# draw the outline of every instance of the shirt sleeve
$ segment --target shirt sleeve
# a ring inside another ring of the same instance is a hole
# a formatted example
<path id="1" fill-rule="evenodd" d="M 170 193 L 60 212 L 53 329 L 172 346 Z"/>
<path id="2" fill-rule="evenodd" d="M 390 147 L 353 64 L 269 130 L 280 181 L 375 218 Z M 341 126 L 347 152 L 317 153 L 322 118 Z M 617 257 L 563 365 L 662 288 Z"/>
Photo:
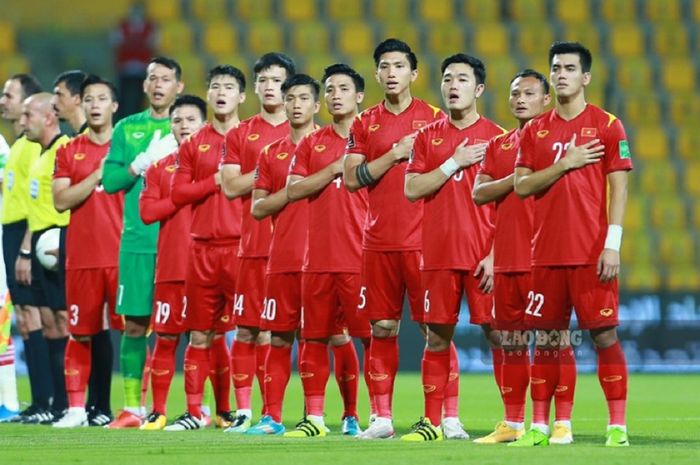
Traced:
<path id="1" fill-rule="evenodd" d="M 605 147 L 604 165 L 606 173 L 624 170 L 631 170 L 633 167 L 629 146 L 625 130 L 623 125 L 619 119 L 615 118 L 605 130 L 603 139 L 603 143 Z"/>
<path id="2" fill-rule="evenodd" d="M 359 154 L 367 157 L 368 153 L 367 148 L 367 136 L 362 115 L 358 115 L 353 121 L 349 134 L 346 149 L 346 154 Z"/>
<path id="3" fill-rule="evenodd" d="M 145 174 L 144 181 L 144 188 L 140 194 L 139 205 L 139 210 L 142 221 L 146 224 L 150 224 L 164 220 L 173 215 L 177 210 L 170 197 L 162 195 L 161 184 L 161 180 L 166 163 L 164 163 L 169 157 L 148 169 Z"/>
<path id="4" fill-rule="evenodd" d="M 535 147 L 533 135 L 534 133 L 533 125 L 528 123 L 522 131 L 520 141 L 515 167 L 521 167 L 528 168 L 534 171 L 535 169 L 535 162 L 534 164 L 535 156 L 534 151 Z"/>
<path id="5" fill-rule="evenodd" d="M 197 156 L 193 149 L 195 145 L 191 138 L 181 145 L 177 153 L 177 157 L 178 161 L 176 171 L 172 181 L 172 202 L 178 207 L 180 207 L 197 202 L 218 191 L 214 175 L 209 176 L 199 181 L 194 181 L 194 171 Z"/>
<path id="6" fill-rule="evenodd" d="M 254 189 L 261 189 L 269 192 L 273 192 L 271 173 L 270 172 L 268 158 L 269 146 L 266 146 L 259 154 L 255 172 Z"/>
<path id="7" fill-rule="evenodd" d="M 289 175 L 298 175 L 304 177 L 309 176 L 309 171 L 310 145 L 307 137 L 295 148 L 294 156 L 290 165 Z"/>
<path id="8" fill-rule="evenodd" d="M 241 165 L 240 149 L 241 147 L 239 135 L 241 131 L 239 127 L 237 127 L 229 130 L 226 135 L 225 139 L 224 152 L 222 159 L 222 164 Z"/>
<path id="9" fill-rule="evenodd" d="M 484 158 L 480 164 L 477 174 L 481 174 L 486 175 L 492 178 L 492 179 L 496 179 L 495 171 L 495 157 L 497 144 L 496 143 L 497 140 L 500 141 L 500 138 L 492 138 L 489 142 L 487 146 Z"/>
<path id="10" fill-rule="evenodd" d="M 113 133 L 109 151 L 107 155 L 103 172 L 102 184 L 108 193 L 115 193 L 119 191 L 130 189 L 136 182 L 138 178 L 131 175 L 128 170 L 129 166 L 126 160 L 126 145 L 124 127 L 120 122 L 115 127 Z"/>
<path id="11" fill-rule="evenodd" d="M 406 168 L 406 173 L 411 173 L 422 174 L 426 172 L 426 163 L 428 152 L 428 146 L 427 142 L 428 136 L 425 130 L 421 130 L 415 140 L 412 153 Z"/>
<path id="12" fill-rule="evenodd" d="M 69 163 L 69 159 L 66 146 L 62 146 L 57 150 L 55 164 L 55 168 L 53 176 L 54 179 L 63 178 L 71 178 L 71 168 Z"/>

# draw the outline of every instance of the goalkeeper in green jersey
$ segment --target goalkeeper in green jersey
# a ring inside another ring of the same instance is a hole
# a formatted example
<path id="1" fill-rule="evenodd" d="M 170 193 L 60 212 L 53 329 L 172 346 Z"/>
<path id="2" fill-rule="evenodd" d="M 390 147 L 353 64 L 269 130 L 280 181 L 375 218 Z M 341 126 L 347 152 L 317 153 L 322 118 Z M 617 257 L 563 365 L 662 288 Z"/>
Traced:
<path id="1" fill-rule="evenodd" d="M 140 427 L 142 421 L 141 402 L 141 384 L 147 352 L 147 332 L 152 308 L 153 288 L 158 230 L 158 223 L 144 225 L 139 214 L 139 197 L 143 186 L 142 175 L 148 167 L 176 150 L 178 145 L 170 131 L 169 109 L 176 97 L 185 88 L 181 80 L 181 66 L 170 58 L 158 57 L 150 61 L 144 83 L 144 90 L 150 105 L 145 111 L 126 117 L 115 126 L 110 150 L 105 163 L 102 183 L 106 191 L 113 193 L 124 191 L 124 207 L 123 228 L 120 245 L 119 266 L 119 284 L 117 296 L 117 313 L 125 317 L 125 327 L 120 350 L 120 362 L 124 383 L 124 409 L 108 428 Z"/>

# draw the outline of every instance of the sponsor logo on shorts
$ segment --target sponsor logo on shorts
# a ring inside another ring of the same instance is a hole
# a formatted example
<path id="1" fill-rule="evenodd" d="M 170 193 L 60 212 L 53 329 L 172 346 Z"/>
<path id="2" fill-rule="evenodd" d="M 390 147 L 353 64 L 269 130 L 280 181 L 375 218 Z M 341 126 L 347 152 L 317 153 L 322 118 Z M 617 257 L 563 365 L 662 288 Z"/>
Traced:
<path id="1" fill-rule="evenodd" d="M 459 373 L 453 373 L 455 372 L 451 373 L 450 373 L 448 377 L 448 381 L 452 381 L 456 380 L 459 376 Z"/>
<path id="2" fill-rule="evenodd" d="M 412 123 L 412 128 L 415 129 L 420 129 L 425 126 L 426 126 L 427 122 L 424 120 L 414 120 Z"/>
<path id="3" fill-rule="evenodd" d="M 531 377 L 531 381 L 530 379 L 531 384 L 542 384 L 546 383 L 546 380 L 544 379 Z"/>
<path id="4" fill-rule="evenodd" d="M 505 394 L 508 393 L 512 392 L 512 387 L 504 386 L 502 386 L 501 389 L 501 393 Z"/>
<path id="5" fill-rule="evenodd" d="M 74 155 L 74 159 L 77 160 L 81 160 L 85 159 L 86 155 L 85 153 L 75 153 Z"/>
<path id="6" fill-rule="evenodd" d="M 264 379 L 264 383 L 268 383 L 272 381 L 272 377 L 270 375 L 266 375 Z"/>
<path id="7" fill-rule="evenodd" d="M 443 143 L 444 140 L 441 138 L 434 138 L 436 139 L 432 139 L 431 142 L 432 145 L 437 146 Z"/>
<path id="8" fill-rule="evenodd" d="M 374 373 L 370 372 L 369 375 L 371 380 L 377 381 L 381 381 L 386 380 L 389 376 L 388 374 L 378 373 Z"/>
<path id="9" fill-rule="evenodd" d="M 208 144 L 202 144 L 198 146 L 198 150 L 201 152 L 206 152 L 210 149 L 210 145 Z"/>
<path id="10" fill-rule="evenodd" d="M 380 129 L 381 125 L 377 124 L 373 124 L 368 127 L 369 132 L 374 132 Z"/>
<path id="11" fill-rule="evenodd" d="M 223 315 L 220 319 L 220 321 L 225 322 L 223 323 L 228 323 L 230 319 L 231 318 L 227 315 Z"/>
<path id="12" fill-rule="evenodd" d="M 423 385 L 423 389 L 425 393 L 429 393 L 433 392 L 438 388 L 434 385 Z"/>
<path id="13" fill-rule="evenodd" d="M 247 140 L 251 141 L 255 141 L 259 139 L 261 134 L 255 133 L 252 134 L 248 135 Z"/>
<path id="14" fill-rule="evenodd" d="M 317 152 L 323 152 L 326 148 L 326 146 L 322 144 L 321 144 L 314 146 L 314 150 Z"/>
<path id="15" fill-rule="evenodd" d="M 546 137 L 549 133 L 549 131 L 547 130 L 541 130 L 536 133 L 538 138 L 542 138 Z"/>
<path id="16" fill-rule="evenodd" d="M 276 156 L 277 159 L 282 160 L 286 159 L 289 155 L 287 152 L 281 152 L 283 153 L 278 153 Z"/>
<path id="17" fill-rule="evenodd" d="M 194 371 L 197 369 L 196 365 L 188 364 L 184 364 L 183 369 L 183 371 Z"/>
<path id="18" fill-rule="evenodd" d="M 615 311 L 611 308 L 600 309 L 600 314 L 605 317 L 610 317 L 614 312 Z"/>
<path id="19" fill-rule="evenodd" d="M 610 375 L 612 376 L 607 376 L 603 378 L 603 382 L 616 382 L 622 380 L 622 376 L 620 375 Z"/>
<path id="20" fill-rule="evenodd" d="M 555 392 L 564 392 L 568 390 L 568 386 L 562 385 L 557 385 L 556 389 L 555 387 Z"/>
<path id="21" fill-rule="evenodd" d="M 310 372 L 300 372 L 299 375 L 301 379 L 306 379 L 310 378 L 314 376 L 314 373 Z"/>

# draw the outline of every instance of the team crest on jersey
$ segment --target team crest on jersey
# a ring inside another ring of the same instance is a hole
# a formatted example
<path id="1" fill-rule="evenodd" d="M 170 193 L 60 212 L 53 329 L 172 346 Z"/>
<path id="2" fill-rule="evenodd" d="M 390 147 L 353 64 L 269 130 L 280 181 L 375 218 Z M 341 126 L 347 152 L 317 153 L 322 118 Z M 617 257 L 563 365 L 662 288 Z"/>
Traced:
<path id="1" fill-rule="evenodd" d="M 210 149 L 210 145 L 208 144 L 202 144 L 198 146 L 198 150 L 201 152 L 206 152 Z"/>
<path id="2" fill-rule="evenodd" d="M 596 137 L 597 133 L 597 129 L 595 128 L 585 128 L 585 127 L 581 129 L 581 136 L 584 137 Z"/>
<path id="3" fill-rule="evenodd" d="M 287 158 L 289 154 L 286 152 L 281 152 L 283 153 L 278 153 L 276 156 L 277 159 L 282 160 L 286 159 Z"/>
<path id="4" fill-rule="evenodd" d="M 322 144 L 321 144 L 314 146 L 314 150 L 317 152 L 323 152 L 326 148 L 326 146 Z"/>
<path id="5" fill-rule="evenodd" d="M 431 140 L 431 144 L 435 146 L 438 146 L 442 144 L 444 140 L 441 138 L 436 138 Z"/>
<path id="6" fill-rule="evenodd" d="M 81 160 L 85 159 L 86 155 L 85 153 L 75 153 L 74 155 L 74 159 L 77 160 Z"/>
<path id="7" fill-rule="evenodd" d="M 504 150 L 509 150 L 514 147 L 514 143 L 505 143 L 501 145 L 501 149 Z"/>
<path id="8" fill-rule="evenodd" d="M 145 133 L 143 132 L 135 132 L 131 134 L 132 137 L 136 139 L 142 139 L 145 135 Z"/>
<path id="9" fill-rule="evenodd" d="M 541 130 L 537 132 L 537 136 L 538 138 L 542 138 L 546 137 L 549 133 L 549 131 L 547 130 Z"/>
<path id="10" fill-rule="evenodd" d="M 612 308 L 606 308 L 600 310 L 600 314 L 605 317 L 608 317 L 612 315 L 614 311 L 613 310 Z"/>
<path id="11" fill-rule="evenodd" d="M 172 173 L 176 171 L 176 167 L 177 168 L 175 164 L 171 164 L 166 166 L 165 169 L 167 172 Z"/>
<path id="12" fill-rule="evenodd" d="M 378 124 L 373 124 L 368 127 L 369 132 L 375 132 L 382 127 Z"/>
<path id="13" fill-rule="evenodd" d="M 426 125 L 428 123 L 424 120 L 414 120 L 412 123 L 412 128 L 415 129 L 420 129 Z"/>
<path id="14" fill-rule="evenodd" d="M 248 135 L 247 139 L 250 141 L 255 141 L 259 139 L 260 138 L 260 134 L 254 133 L 249 135 Z"/>

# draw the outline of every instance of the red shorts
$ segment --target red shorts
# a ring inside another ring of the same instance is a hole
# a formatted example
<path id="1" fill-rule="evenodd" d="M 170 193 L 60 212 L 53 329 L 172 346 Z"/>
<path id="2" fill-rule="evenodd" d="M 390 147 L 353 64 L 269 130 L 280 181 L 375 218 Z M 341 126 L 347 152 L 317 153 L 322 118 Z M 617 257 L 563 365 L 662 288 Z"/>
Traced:
<path id="1" fill-rule="evenodd" d="M 257 258 L 247 258 L 241 257 L 239 260 L 239 266 L 237 275 L 236 290 L 234 300 L 233 313 L 237 326 L 259 328 L 264 299 L 265 279 L 265 271 L 267 263 L 267 258 L 263 257 Z"/>
<path id="2" fill-rule="evenodd" d="M 266 281 L 264 307 L 261 313 L 260 328 L 264 330 L 270 330 L 274 332 L 289 332 L 299 330 L 302 310 L 301 295 L 301 284 L 302 272 L 296 272 L 294 273 L 283 273 L 267 274 Z"/>
<path id="3" fill-rule="evenodd" d="M 525 310 L 529 302 L 528 295 L 532 288 L 531 272 L 508 272 L 506 273 L 496 272 L 494 279 L 494 291 L 493 295 L 494 303 L 494 329 L 512 331 L 528 329 L 524 322 Z"/>
<path id="4" fill-rule="evenodd" d="M 358 308 L 360 281 L 360 274 L 348 273 L 302 273 L 302 296 L 303 312 L 301 324 L 303 338 L 316 339 L 321 339 L 337 334 L 342 334 L 346 329 L 351 336 L 361 338 L 368 338 L 371 334 L 371 325 L 364 315 L 359 312 Z"/>
<path id="5" fill-rule="evenodd" d="M 185 329 L 203 331 L 214 331 L 218 333 L 223 333 L 236 328 L 232 313 L 238 260 L 237 256 L 238 246 L 238 241 L 219 243 L 203 241 L 193 241 L 186 275 L 185 292 L 187 299 L 187 306 L 185 322 Z"/>
<path id="6" fill-rule="evenodd" d="M 529 295 L 529 302 L 525 312 L 525 323 L 530 327 L 536 329 L 568 329 L 573 308 L 575 308 L 579 329 L 593 329 L 618 326 L 618 283 L 617 279 L 607 283 L 600 282 L 597 273 L 596 265 L 582 265 L 580 266 L 532 267 L 532 289 Z"/>
<path id="7" fill-rule="evenodd" d="M 124 322 L 123 317 L 115 313 L 116 305 L 116 296 L 118 284 L 118 271 L 116 266 L 108 268 L 76 269 L 66 270 L 66 300 L 68 312 L 68 329 L 71 334 L 81 336 L 94 335 L 106 329 L 124 330 Z"/>
<path id="8" fill-rule="evenodd" d="M 470 315 L 470 323 L 479 325 L 492 323 L 493 299 L 492 295 L 482 292 L 478 287 L 481 277 L 473 278 L 473 272 L 468 270 L 429 270 L 422 272 L 424 290 L 424 315 L 423 319 L 424 323 L 445 324 L 457 324 L 463 294 L 466 294 Z"/>
<path id="9" fill-rule="evenodd" d="M 423 323 L 423 292 L 419 267 L 421 258 L 421 251 L 409 251 L 383 252 L 363 250 L 359 309 L 369 321 L 390 320 L 401 320 L 404 296 L 407 291 L 411 315 L 411 319 L 419 323 Z"/>
<path id="10" fill-rule="evenodd" d="M 156 283 L 154 289 L 154 307 L 151 320 L 152 327 L 155 332 L 161 334 L 180 334 L 185 331 L 184 324 L 184 320 L 187 307 L 187 300 L 185 296 L 185 285 L 184 281 L 173 281 Z"/>

